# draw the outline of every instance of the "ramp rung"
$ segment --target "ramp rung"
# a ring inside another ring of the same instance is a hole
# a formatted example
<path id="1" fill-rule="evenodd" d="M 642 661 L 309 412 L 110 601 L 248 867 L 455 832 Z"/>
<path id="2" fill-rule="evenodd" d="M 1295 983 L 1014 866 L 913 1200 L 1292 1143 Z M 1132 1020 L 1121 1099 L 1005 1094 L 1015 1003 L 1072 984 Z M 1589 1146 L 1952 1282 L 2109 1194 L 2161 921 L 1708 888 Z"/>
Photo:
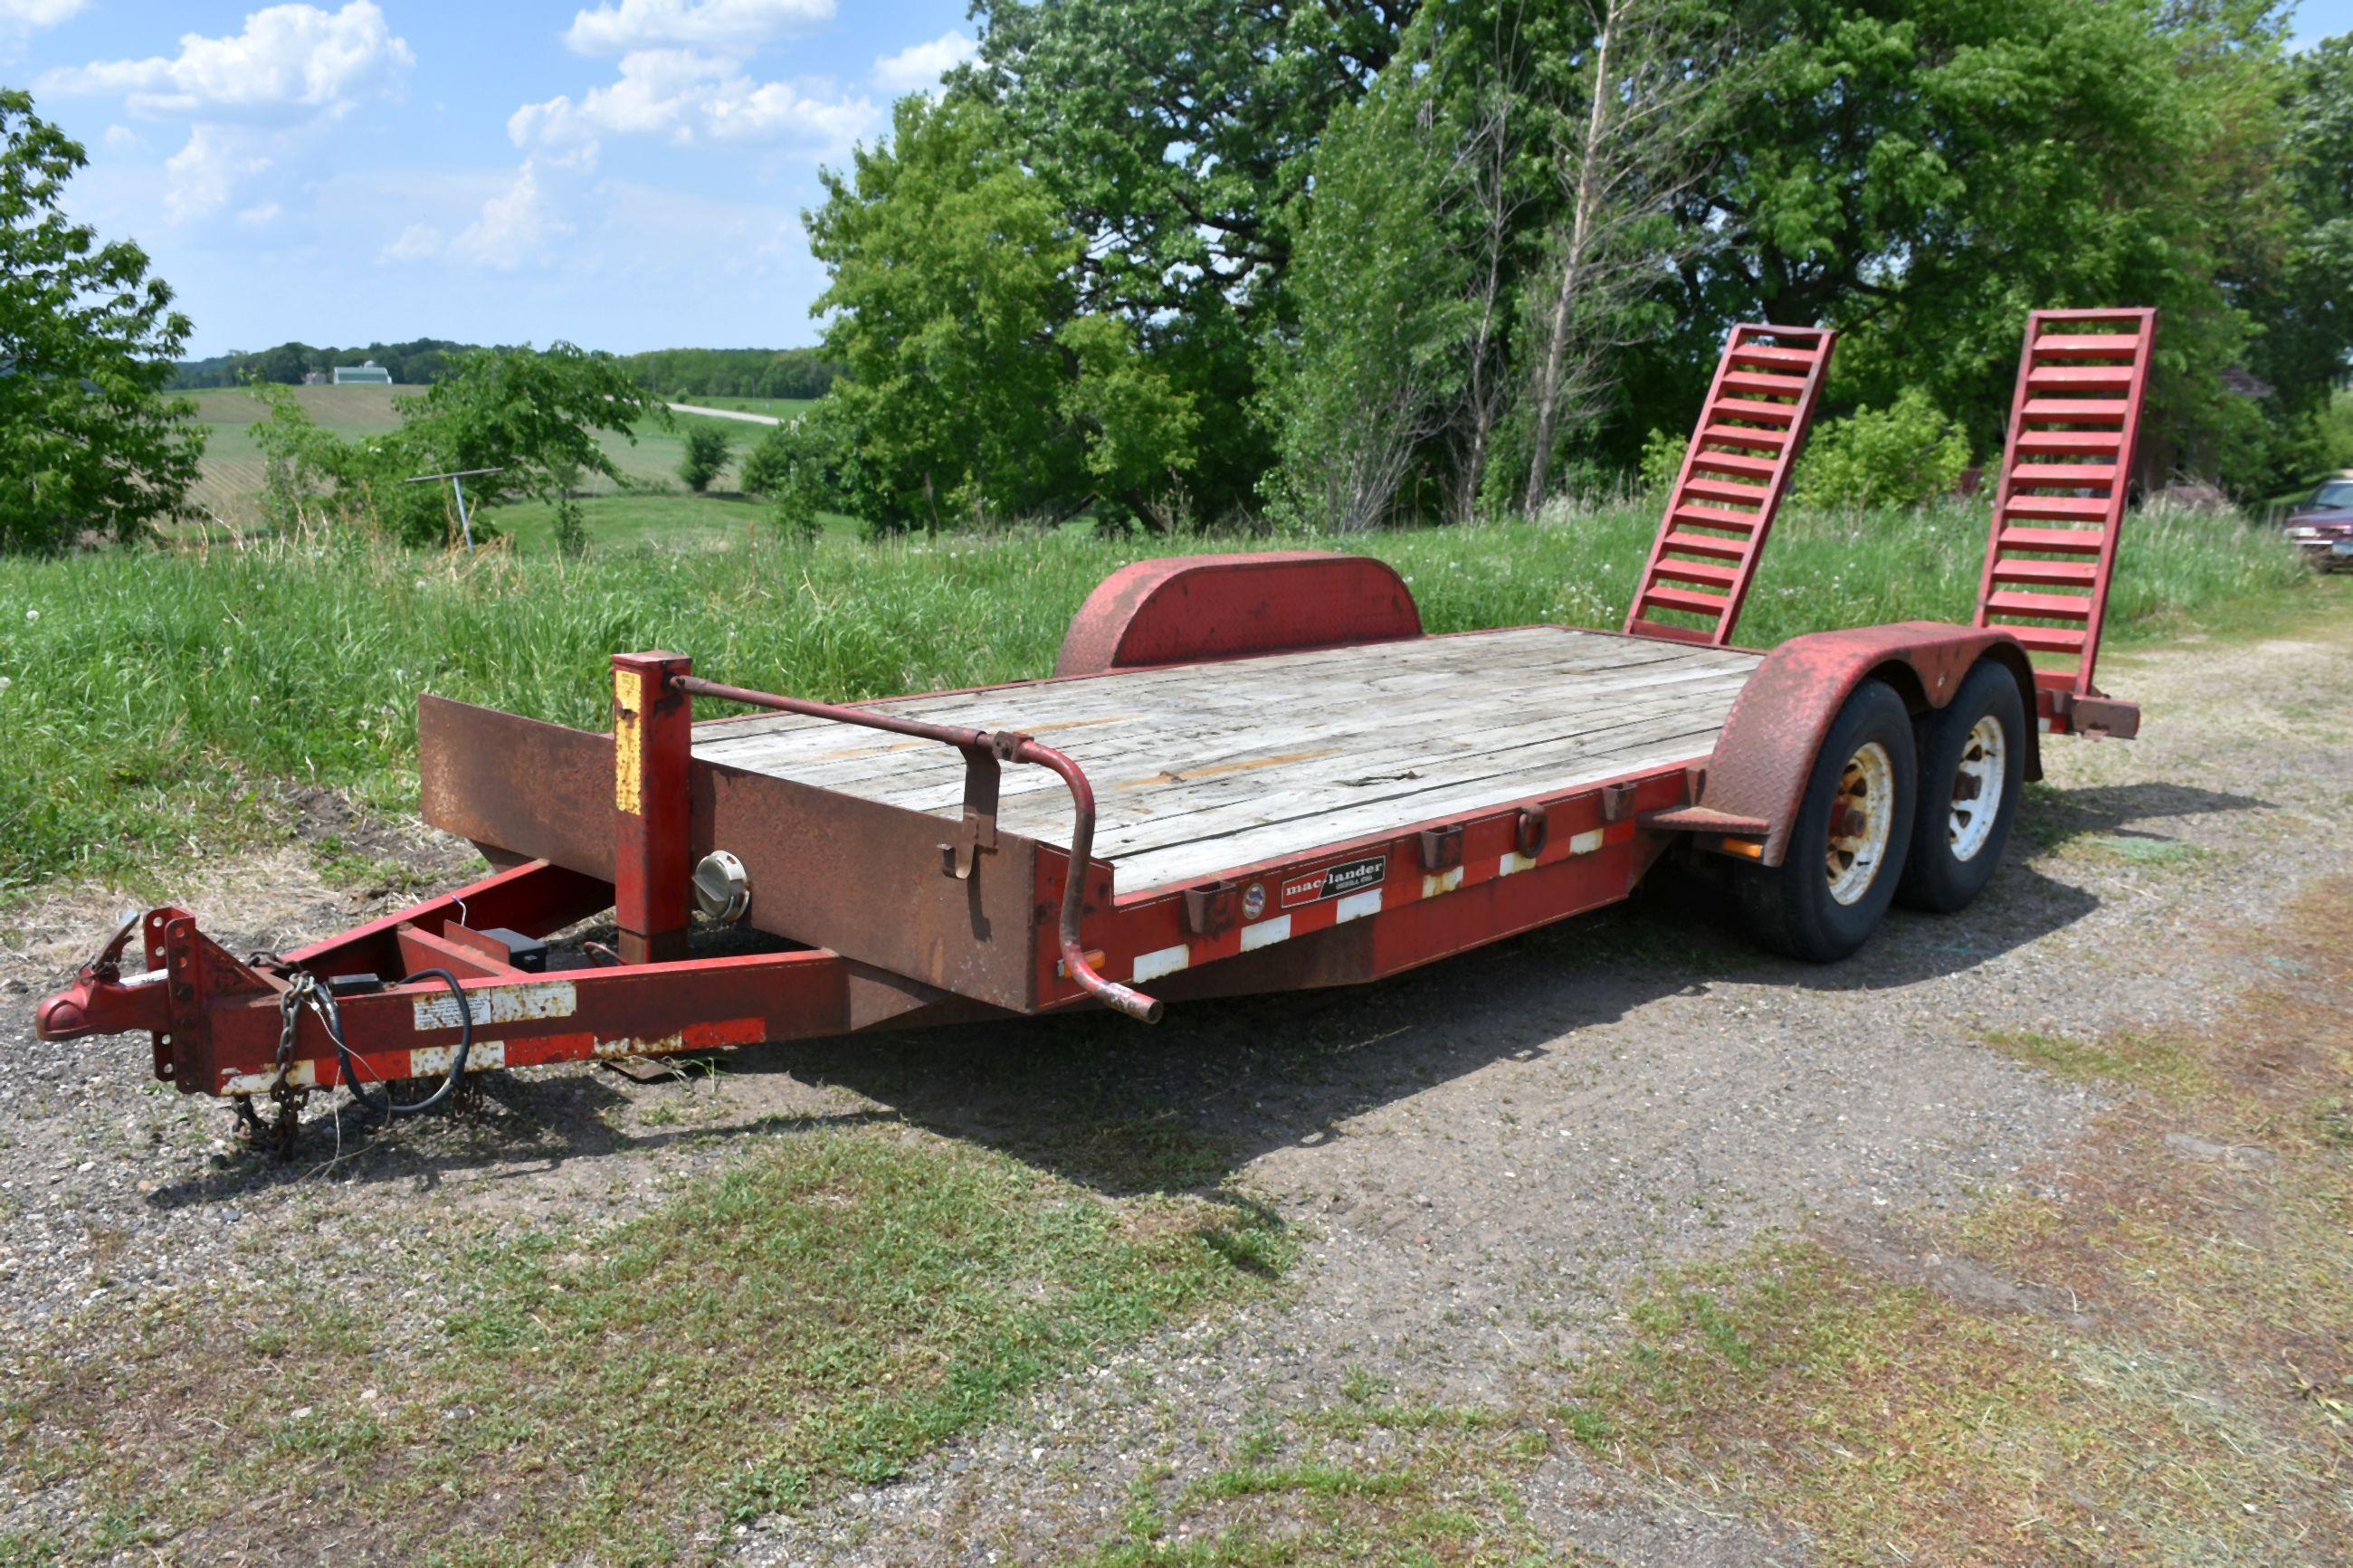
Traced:
<path id="1" fill-rule="evenodd" d="M 1694 477 L 1686 480 L 1682 493 L 1711 500 L 1726 500 L 1747 505 L 1761 506 L 1771 493 L 1767 487 L 1721 479 Z"/>
<path id="2" fill-rule="evenodd" d="M 1716 397 L 1709 405 L 1711 415 L 1774 422 L 1786 427 L 1795 423 L 1797 405 L 1789 403 L 1774 403 L 1737 398 Z"/>
<path id="3" fill-rule="evenodd" d="M 2112 483 L 2116 475 L 2116 465 L 2095 463 L 2075 464 L 2021 463 L 2010 470 L 2011 482 L 2018 485 L 2046 487 L 2086 488 L 2104 487 Z"/>
<path id="4" fill-rule="evenodd" d="M 1995 563 L 1991 575 L 1996 583 L 2090 586 L 2097 581 L 2098 573 L 2095 565 L 2078 563 L 2010 558 L 2001 558 Z"/>
<path id="5" fill-rule="evenodd" d="M 2105 520 L 2110 510 L 2112 498 L 2060 497 L 2013 493 L 2003 505 L 2004 516 L 2012 518 Z"/>
<path id="6" fill-rule="evenodd" d="M 2089 596 L 1998 591 L 1988 597 L 1987 607 L 1992 614 L 2080 620 L 2087 619 L 2093 606 Z"/>
<path id="7" fill-rule="evenodd" d="M 1777 451 L 1788 442 L 1788 431 L 1781 429 L 1704 423 L 1697 437 L 1703 445 L 1743 446 L 1764 450 Z"/>
<path id="8" fill-rule="evenodd" d="M 2016 455 L 2053 455 L 2105 456 L 2114 454 L 2118 448 L 2121 435 L 2115 431 L 2089 430 L 2027 430 L 2017 435 L 2011 448 Z"/>
<path id="9" fill-rule="evenodd" d="M 1728 352 L 1735 364 L 1779 365 L 1788 367 L 1799 374 L 1811 368 L 1820 356 L 1814 351 L 1778 347 L 1756 342 L 1739 344 Z"/>
<path id="10" fill-rule="evenodd" d="M 2010 632 L 2028 649 L 2040 652 L 2064 653 L 2080 653 L 2085 646 L 2087 635 L 2084 630 L 2043 626 L 2020 626 L 2000 628 Z"/>
<path id="11" fill-rule="evenodd" d="M 1805 390 L 1808 377 L 1746 371 L 1734 371 L 1720 377 L 1719 385 L 1726 391 L 1797 397 Z"/>
<path id="12" fill-rule="evenodd" d="M 2030 391 L 2064 394 L 2091 390 L 2102 390 L 2122 393 L 2131 386 L 2135 372 L 2132 365 L 2108 366 L 2037 366 L 2029 373 L 2027 383 Z"/>
<path id="13" fill-rule="evenodd" d="M 1655 568 L 1656 575 L 1728 588 L 1737 583 L 1740 574 L 1736 568 L 1662 556 Z"/>
<path id="14" fill-rule="evenodd" d="M 1641 601 L 1644 605 L 1672 609 L 1709 616 L 1720 616 L 1729 607 L 1730 600 L 1727 596 L 1696 591 L 1661 586 L 1652 586 L 1645 590 Z"/>
<path id="15" fill-rule="evenodd" d="M 2004 527 L 1998 536 L 1998 544 L 2004 550 L 2096 554 L 2104 549 L 2106 538 L 2105 529 L 2045 529 Z"/>
<path id="16" fill-rule="evenodd" d="M 2032 351 L 2037 357 L 2066 358 L 2110 357 L 2127 361 L 2137 355 L 2142 342 L 2137 334 L 2045 333 L 2033 340 Z"/>
<path id="17" fill-rule="evenodd" d="M 1672 530 L 1663 535 L 1660 542 L 1662 550 L 1704 555 L 1736 561 L 1744 559 L 1748 553 L 1746 542 L 1718 535 L 1696 534 Z"/>
<path id="18" fill-rule="evenodd" d="M 1760 513 L 1742 512 L 1699 505 L 1677 506 L 1670 514 L 1672 520 L 1721 528 L 1736 529 L 1754 533 L 1757 526 Z"/>
<path id="19" fill-rule="evenodd" d="M 1630 634 L 1672 641 L 1712 645 L 1718 641 L 1715 634 L 1710 630 L 1651 621 L 1636 616 L 1629 620 L 1625 630 Z"/>
<path id="20" fill-rule="evenodd" d="M 2029 422 L 2061 423 L 2102 423 L 2121 426 L 2128 415 L 2137 412 L 2122 400 L 2094 400 L 2066 398 L 2031 398 L 2021 406 L 2022 418 Z"/>
<path id="21" fill-rule="evenodd" d="M 1727 473 L 1769 476 L 1776 472 L 1779 466 L 1778 458 L 1755 457 L 1703 449 L 1694 455 L 1693 465 Z"/>

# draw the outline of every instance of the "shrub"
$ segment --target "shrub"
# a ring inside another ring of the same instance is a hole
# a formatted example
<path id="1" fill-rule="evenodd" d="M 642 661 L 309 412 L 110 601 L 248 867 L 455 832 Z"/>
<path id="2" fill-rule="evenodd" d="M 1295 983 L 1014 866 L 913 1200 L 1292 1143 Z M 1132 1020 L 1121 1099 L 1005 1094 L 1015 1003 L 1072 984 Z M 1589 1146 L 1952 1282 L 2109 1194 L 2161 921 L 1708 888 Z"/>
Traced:
<path id="1" fill-rule="evenodd" d="M 685 431 L 683 453 L 679 468 L 679 474 L 692 492 L 704 492 L 723 468 L 730 457 L 730 445 L 725 433 L 713 426 L 695 424 Z"/>
<path id="2" fill-rule="evenodd" d="M 1672 487 L 1681 471 L 1689 443 L 1686 437 L 1655 427 L 1647 434 L 1641 454 L 1639 473 L 1641 490 L 1645 496 L 1661 497 Z"/>
<path id="3" fill-rule="evenodd" d="M 1883 411 L 1861 407 L 1850 417 L 1828 421 L 1818 429 L 1799 460 L 1795 480 L 1798 496 L 1809 504 L 1830 509 L 1860 510 L 1874 507 L 1912 508 L 1952 493 L 1969 460 L 1968 445 L 1957 426 L 1919 388 L 1907 388 Z"/>

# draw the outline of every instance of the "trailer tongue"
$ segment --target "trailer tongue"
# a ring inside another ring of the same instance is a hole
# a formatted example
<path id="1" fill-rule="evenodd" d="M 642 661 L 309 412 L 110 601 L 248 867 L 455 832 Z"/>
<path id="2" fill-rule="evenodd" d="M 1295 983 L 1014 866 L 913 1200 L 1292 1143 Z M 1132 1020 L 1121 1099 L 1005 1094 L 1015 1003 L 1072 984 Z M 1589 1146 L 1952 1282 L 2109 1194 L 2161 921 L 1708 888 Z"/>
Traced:
<path id="1" fill-rule="evenodd" d="M 173 907 L 134 920 L 35 1019 L 44 1039 L 146 1032 L 160 1079 L 236 1100 L 250 1124 L 286 1147 L 308 1092 L 346 1084 L 370 1110 L 396 1110 L 377 1085 L 572 1060 L 649 1055 L 1101 1005 L 1149 1023 L 1166 1001 L 1366 981 L 1620 900 L 1670 850 L 1716 865 L 1771 942 L 1811 959 L 1852 952 L 1894 900 L 1956 909 L 1989 876 L 2042 732 L 2131 735 L 2138 715 L 2090 683 L 2153 322 L 2146 311 L 2032 321 L 1977 626 L 1920 622 L 1800 637 L 1764 654 L 1728 642 L 1818 392 L 1831 334 L 1805 328 L 1735 331 L 1622 634 L 1545 626 L 1426 637 L 1407 586 L 1376 560 L 1307 552 L 1146 562 L 1107 580 L 1079 615 L 1054 679 L 843 707 L 716 683 L 675 653 L 617 655 L 611 731 L 589 733 L 426 696 L 417 721 L 425 816 L 480 846 L 497 870 L 481 880 L 305 949 L 237 957 Z M 610 910 L 619 951 L 553 951 L 544 939 Z M 701 921 L 764 933 L 767 951 L 697 952 Z M 695 722 L 696 699 L 752 710 Z"/>

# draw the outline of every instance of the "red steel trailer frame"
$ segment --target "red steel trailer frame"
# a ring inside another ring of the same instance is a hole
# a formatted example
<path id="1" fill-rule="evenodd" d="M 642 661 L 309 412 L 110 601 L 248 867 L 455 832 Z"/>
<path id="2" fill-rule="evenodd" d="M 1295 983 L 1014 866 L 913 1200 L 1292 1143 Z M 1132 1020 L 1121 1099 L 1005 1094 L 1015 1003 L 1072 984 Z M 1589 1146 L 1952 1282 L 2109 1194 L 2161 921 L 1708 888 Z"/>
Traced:
<path id="1" fill-rule="evenodd" d="M 748 690 L 698 678 L 685 655 L 617 654 L 610 733 L 586 732 L 426 696 L 419 706 L 420 784 L 426 818 L 478 844 L 496 869 L 480 880 L 302 950 L 238 958 L 173 906 L 140 915 L 35 1016 L 43 1039 L 146 1032 L 157 1077 L 185 1092 L 233 1097 L 253 1127 L 252 1096 L 277 1101 L 273 1133 L 288 1141 L 307 1092 L 573 1060 L 653 1055 L 1100 1005 L 1153 1021 L 1165 1002 L 1369 981 L 1621 900 L 1669 850 L 1721 857 L 1735 874 L 1820 874 L 1792 843 L 1832 728 L 1867 681 L 1885 685 L 1925 726 L 1985 667 L 2014 682 L 2028 722 L 2015 740 L 2025 778 L 2038 776 L 2040 733 L 2132 736 L 2138 713 L 2090 684 L 2155 324 L 2150 311 L 2039 312 L 2031 321 L 1976 625 L 1915 622 L 1800 637 L 1758 656 L 1707 752 L 1286 850 L 1123 894 L 1115 866 L 1095 857 L 1095 788 L 1079 761 L 1029 735 Z M 1199 678 L 1305 649 L 1358 649 L 1373 669 L 1391 644 L 1476 659 L 1487 633 L 1426 638 L 1409 588 L 1382 563 L 1337 553 L 1280 552 L 1144 562 L 1108 578 L 1077 615 L 1052 679 L 959 695 L 979 704 L 1150 669 Z M 1635 655 L 1663 643 L 1725 647 L 1819 393 L 1832 336 L 1812 329 L 1742 327 L 1732 333 L 1622 634 L 1587 634 Z M 961 753 L 964 784 L 955 816 L 899 805 L 696 755 L 694 698 L 885 733 Z M 999 825 L 1006 769 L 1043 769 L 1070 797 L 1071 831 L 1056 843 Z M 620 937 L 605 963 L 549 971 L 543 939 L 610 909 Z M 777 938 L 776 951 L 696 957 L 690 944 L 695 901 Z M 1828 820 L 1832 847 L 1858 820 L 1840 806 Z"/>

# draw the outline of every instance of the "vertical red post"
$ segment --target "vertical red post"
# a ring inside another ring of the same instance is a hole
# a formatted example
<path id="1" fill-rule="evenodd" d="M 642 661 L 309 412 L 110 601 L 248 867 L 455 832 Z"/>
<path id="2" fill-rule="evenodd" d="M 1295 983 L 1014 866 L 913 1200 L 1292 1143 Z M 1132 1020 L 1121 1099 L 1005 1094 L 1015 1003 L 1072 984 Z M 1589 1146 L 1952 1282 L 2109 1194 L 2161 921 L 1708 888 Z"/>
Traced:
<path id="1" fill-rule="evenodd" d="M 691 673 L 688 657 L 658 652 L 615 655 L 615 903 L 621 957 L 628 963 L 669 962 L 685 958 L 689 914 L 689 774 L 691 756 L 691 699 L 670 684 L 671 678 Z"/>

